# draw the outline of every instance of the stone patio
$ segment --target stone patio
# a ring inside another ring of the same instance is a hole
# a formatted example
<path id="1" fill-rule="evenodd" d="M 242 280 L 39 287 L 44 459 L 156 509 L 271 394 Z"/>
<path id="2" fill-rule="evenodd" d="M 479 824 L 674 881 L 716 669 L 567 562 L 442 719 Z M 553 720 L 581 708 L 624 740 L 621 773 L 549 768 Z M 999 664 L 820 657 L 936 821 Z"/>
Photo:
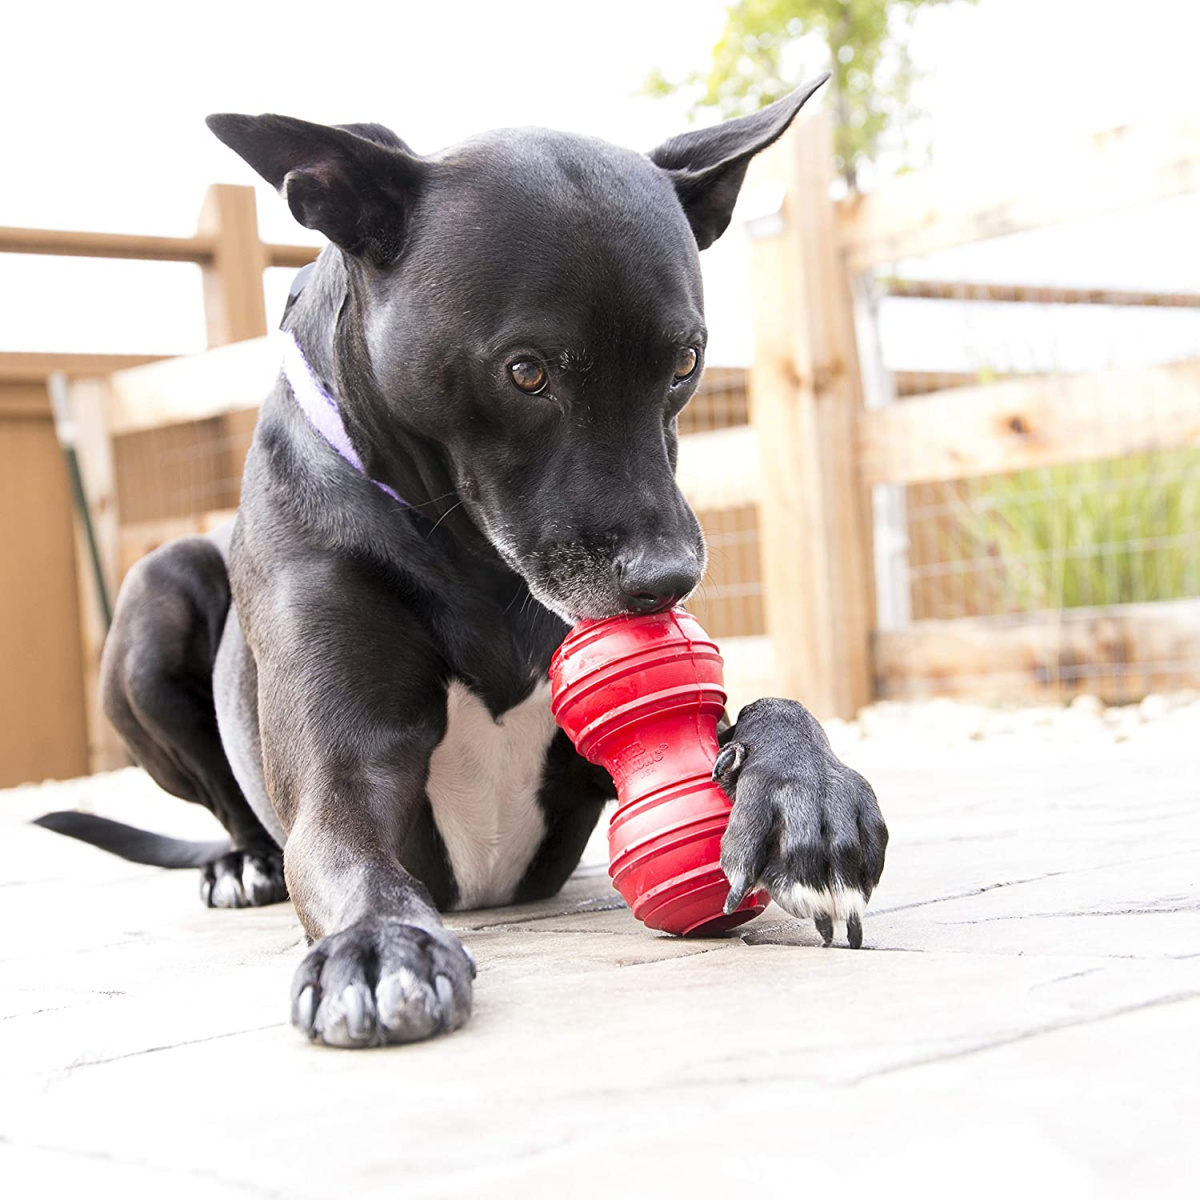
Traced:
<path id="1" fill-rule="evenodd" d="M 864 760 L 893 833 L 887 873 L 869 911 L 864 950 L 822 949 L 815 931 L 774 909 L 725 940 L 685 943 L 642 930 L 616 898 L 598 861 L 586 866 L 552 904 L 454 916 L 480 964 L 473 1021 L 443 1041 L 368 1053 L 312 1048 L 286 1024 L 287 986 L 304 944 L 290 906 L 232 913 L 201 908 L 195 876 L 129 865 L 26 824 L 45 809 L 77 804 L 170 832 L 211 837 L 208 815 L 158 795 L 138 771 L 0 794 L 0 1184 L 6 1195 L 353 1197 L 757 1195 L 887 1187 L 929 1195 L 1196 1196 L 1200 1159 L 1200 799 L 1195 741 L 1096 746 L 1028 759 L 1017 736 L 1005 753 L 967 747 L 939 768 Z"/>

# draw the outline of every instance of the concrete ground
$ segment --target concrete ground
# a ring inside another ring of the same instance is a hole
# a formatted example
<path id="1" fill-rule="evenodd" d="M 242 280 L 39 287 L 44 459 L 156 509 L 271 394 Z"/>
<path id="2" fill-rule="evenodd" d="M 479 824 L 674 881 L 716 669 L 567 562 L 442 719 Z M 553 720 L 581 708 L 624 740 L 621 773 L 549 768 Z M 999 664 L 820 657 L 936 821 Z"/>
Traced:
<path id="1" fill-rule="evenodd" d="M 26 824 L 46 808 L 78 804 L 171 832 L 212 835 L 207 815 L 157 794 L 138 771 L 0 794 L 0 1189 L 7 1195 L 327 1197 L 620 1196 L 810 1196 L 819 1188 L 969 1196 L 1196 1196 L 1200 1153 L 1200 788 L 1195 737 L 1071 742 L 1032 755 L 1033 733 L 1016 728 L 1005 742 L 924 754 L 910 731 L 895 762 L 857 733 L 847 740 L 874 784 L 893 834 L 886 874 L 869 912 L 864 950 L 822 949 L 815 931 L 774 909 L 725 940 L 686 942 L 646 932 L 619 904 L 600 865 L 585 866 L 553 903 L 453 917 L 479 961 L 475 1014 L 468 1028 L 442 1041 L 367 1053 L 312 1048 L 286 1024 L 287 982 L 305 947 L 290 907 L 228 912 L 201 908 L 195 875 L 129 865 Z"/>

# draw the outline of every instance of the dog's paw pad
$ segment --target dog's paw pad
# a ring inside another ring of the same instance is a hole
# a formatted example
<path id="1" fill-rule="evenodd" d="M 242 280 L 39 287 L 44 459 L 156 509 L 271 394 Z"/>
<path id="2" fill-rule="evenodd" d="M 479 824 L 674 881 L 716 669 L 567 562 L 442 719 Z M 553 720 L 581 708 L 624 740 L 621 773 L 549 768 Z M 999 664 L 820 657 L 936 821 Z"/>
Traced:
<path id="1" fill-rule="evenodd" d="M 221 908 L 257 907 L 287 900 L 287 887 L 284 879 L 282 855 L 278 850 L 258 851 L 233 850 L 204 867 L 201 873 L 201 899 L 208 907 Z"/>

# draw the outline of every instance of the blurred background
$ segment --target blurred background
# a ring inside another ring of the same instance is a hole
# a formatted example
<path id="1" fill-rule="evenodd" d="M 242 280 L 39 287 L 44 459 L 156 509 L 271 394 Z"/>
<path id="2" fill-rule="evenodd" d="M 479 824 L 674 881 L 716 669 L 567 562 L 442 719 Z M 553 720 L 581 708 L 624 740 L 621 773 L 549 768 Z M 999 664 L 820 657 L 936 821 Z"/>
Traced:
<path id="1" fill-rule="evenodd" d="M 544 123 L 647 149 L 674 133 L 764 104 L 824 69 L 835 79 L 750 174 L 732 226 L 703 258 L 711 339 L 706 382 L 681 421 L 681 480 L 708 533 L 712 568 L 692 607 L 726 652 L 733 708 L 759 694 L 794 695 L 842 730 L 918 718 L 966 736 L 1052 724 L 1063 708 L 1117 737 L 1168 712 L 1197 711 L 1200 664 L 1200 95 L 1194 86 L 1200 10 L 1183 0 L 1123 4 L 1069 0 L 611 0 L 601 8 L 544 1 L 261 6 L 217 1 L 187 12 L 146 4 L 23 6 L 4 19 L 10 52 L 0 79 L 5 148 L 0 220 L 0 786 L 112 768 L 127 761 L 95 705 L 96 666 L 108 608 L 130 563 L 171 536 L 214 528 L 234 510 L 257 405 L 279 369 L 275 330 L 290 280 L 320 243 L 202 124 L 208 111 L 277 111 L 325 122 L 379 120 L 426 153 L 488 127 Z"/>

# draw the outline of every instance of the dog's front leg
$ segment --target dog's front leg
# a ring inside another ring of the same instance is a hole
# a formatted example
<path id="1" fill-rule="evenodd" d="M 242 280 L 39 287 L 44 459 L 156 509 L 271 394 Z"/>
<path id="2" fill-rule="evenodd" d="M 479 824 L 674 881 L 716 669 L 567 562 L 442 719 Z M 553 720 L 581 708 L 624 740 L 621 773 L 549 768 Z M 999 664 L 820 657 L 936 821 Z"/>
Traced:
<path id="1" fill-rule="evenodd" d="M 340 577 L 337 588 L 309 580 L 304 605 L 277 609 L 268 636 L 256 648 L 261 743 L 268 791 L 286 831 L 284 871 L 297 912 L 313 944 L 292 982 L 292 1020 L 310 1039 L 346 1048 L 417 1040 L 460 1027 L 470 1016 L 474 963 L 459 941 L 444 928 L 428 889 L 400 865 L 420 820 L 428 820 L 425 789 L 431 753 L 444 733 L 446 717 L 444 670 L 426 637 L 392 603 L 382 608 L 370 591 Z M 433 871 L 426 880 L 435 891 L 442 882 Z"/>
<path id="2" fill-rule="evenodd" d="M 742 709 L 735 726 L 721 735 L 722 746 L 713 773 L 735 804 L 722 842 L 721 863 L 732 886 L 725 910 L 731 913 L 753 887 L 765 886 L 777 904 L 796 917 L 813 918 L 826 946 L 833 940 L 835 921 L 844 922 L 849 945 L 861 946 L 863 910 L 882 874 L 888 834 L 872 788 L 862 776 L 837 759 L 820 724 L 803 706 L 792 701 L 764 698 Z"/>
<path id="3" fill-rule="evenodd" d="M 285 872 L 300 918 L 315 942 L 295 974 L 292 987 L 292 1022 L 312 1040 L 346 1048 L 414 1041 L 459 1028 L 470 1016 L 475 965 L 460 941 L 444 928 L 427 889 L 400 866 L 395 850 L 400 830 L 380 800 L 392 800 L 400 813 L 406 806 L 401 798 L 375 795 L 371 777 L 420 794 L 430 747 L 408 744 L 393 748 L 406 766 L 399 772 L 393 756 L 353 778 L 345 777 L 303 798 L 285 848 Z"/>

